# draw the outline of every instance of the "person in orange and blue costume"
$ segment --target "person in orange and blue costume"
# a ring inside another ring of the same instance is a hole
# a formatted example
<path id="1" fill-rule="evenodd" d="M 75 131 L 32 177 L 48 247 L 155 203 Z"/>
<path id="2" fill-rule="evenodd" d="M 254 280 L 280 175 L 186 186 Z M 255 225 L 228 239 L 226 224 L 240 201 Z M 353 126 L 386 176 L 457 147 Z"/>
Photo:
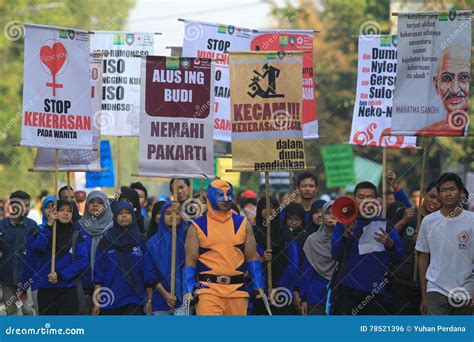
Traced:
<path id="1" fill-rule="evenodd" d="M 244 274 L 247 270 L 255 289 L 262 289 L 261 266 L 256 250 L 256 244 L 251 225 L 246 218 L 237 214 L 231 210 L 232 201 L 234 197 L 232 184 L 219 179 L 211 182 L 207 189 L 207 214 L 194 220 L 188 232 L 185 246 L 184 291 L 184 300 L 191 300 L 194 290 L 197 295 L 196 315 L 247 315 L 248 295 L 244 282 Z"/>

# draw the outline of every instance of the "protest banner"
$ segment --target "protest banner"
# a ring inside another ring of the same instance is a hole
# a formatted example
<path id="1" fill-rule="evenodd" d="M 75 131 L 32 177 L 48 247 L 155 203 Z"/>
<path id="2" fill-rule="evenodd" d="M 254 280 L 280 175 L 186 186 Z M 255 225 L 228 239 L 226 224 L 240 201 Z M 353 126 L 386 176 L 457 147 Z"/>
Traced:
<path id="1" fill-rule="evenodd" d="M 102 172 L 86 172 L 85 188 L 104 187 L 115 187 L 115 181 L 114 164 L 109 140 L 101 140 L 100 143 L 100 167 L 106 171 Z"/>
<path id="2" fill-rule="evenodd" d="M 349 185 L 355 183 L 356 175 L 355 177 L 354 159 L 352 145 L 340 144 L 332 145 L 323 146 L 321 150 L 325 173 L 326 183 L 326 188 L 334 188 Z"/>
<path id="3" fill-rule="evenodd" d="M 182 54 L 186 57 L 194 57 L 215 59 L 215 70 L 213 75 L 214 81 L 213 93 L 214 111 L 214 139 L 229 142 L 231 141 L 230 95 L 229 62 L 229 51 L 249 51 L 252 34 L 252 30 L 228 25 L 222 25 L 186 20 Z"/>
<path id="4" fill-rule="evenodd" d="M 469 122 L 474 118 L 469 113 L 469 92 L 471 57 L 471 41 L 472 11 L 452 11 L 446 12 L 399 13 L 398 18 L 398 45 L 397 72 L 393 105 L 392 134 L 399 135 L 438 136 L 463 136 L 469 134 Z"/>
<path id="5" fill-rule="evenodd" d="M 94 150 L 87 151 L 83 150 L 67 150 L 63 149 L 59 150 L 59 171 L 100 171 L 101 168 L 100 163 L 99 144 L 100 138 L 100 116 L 95 115 L 94 118 L 92 128 Z M 102 59 L 101 55 L 97 55 L 91 54 L 90 59 L 90 91 L 92 110 L 93 113 L 100 113 L 101 96 L 102 88 Z M 53 171 L 55 167 L 55 151 L 52 149 L 38 148 L 34 164 L 34 171 Z"/>
<path id="6" fill-rule="evenodd" d="M 25 24 L 24 71 L 22 124 L 21 139 L 21 146 L 63 149 L 88 150 L 93 149 L 92 136 L 92 119 L 90 93 L 89 64 L 89 35 L 87 31 L 82 31 L 45 26 Z"/>
<path id="7" fill-rule="evenodd" d="M 260 171 L 290 171 L 306 169 L 302 123 L 301 119 L 302 105 L 302 69 L 303 54 L 299 52 L 230 52 L 231 85 L 232 131 L 232 149 L 233 169 Z"/>
<path id="8" fill-rule="evenodd" d="M 349 143 L 363 146 L 404 148 L 414 148 L 416 144 L 416 137 L 391 136 L 392 103 L 395 84 L 397 65 L 397 36 L 359 36 L 357 91 L 353 114 L 351 134 Z"/>
<path id="9" fill-rule="evenodd" d="M 213 117 L 212 113 L 213 99 L 210 92 L 213 87 L 211 59 L 168 57 L 152 57 L 142 58 L 142 78 L 144 82 L 142 89 L 141 103 L 140 148 L 139 169 L 140 176 L 153 177 L 171 177 L 214 178 L 213 139 Z"/>
<path id="10" fill-rule="evenodd" d="M 102 135 L 111 136 L 138 136 L 139 131 L 140 95 L 140 56 L 145 56 L 153 53 L 154 47 L 154 33 L 132 33 L 101 31 L 94 31 L 91 37 L 91 51 L 102 53 L 104 57 L 103 62 L 103 80 L 101 124 Z"/>
<path id="11" fill-rule="evenodd" d="M 303 92 L 302 111 L 303 135 L 305 139 L 313 139 L 318 138 L 318 128 L 317 111 L 315 95 L 313 57 L 313 41 L 314 31 L 310 30 L 274 30 L 272 31 L 259 31 L 253 34 L 251 45 L 251 51 L 303 51 Z"/>

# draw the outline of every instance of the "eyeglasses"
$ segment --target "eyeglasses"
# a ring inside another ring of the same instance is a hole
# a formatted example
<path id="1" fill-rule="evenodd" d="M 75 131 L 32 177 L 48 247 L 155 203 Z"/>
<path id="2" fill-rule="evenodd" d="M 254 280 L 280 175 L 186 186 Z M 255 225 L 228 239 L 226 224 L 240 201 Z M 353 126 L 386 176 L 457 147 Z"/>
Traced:
<path id="1" fill-rule="evenodd" d="M 440 87 L 446 89 L 452 86 L 454 81 L 457 81 L 459 87 L 465 87 L 469 85 L 470 81 L 470 74 L 468 73 L 462 73 L 456 76 L 455 74 L 444 73 L 438 79 Z"/>

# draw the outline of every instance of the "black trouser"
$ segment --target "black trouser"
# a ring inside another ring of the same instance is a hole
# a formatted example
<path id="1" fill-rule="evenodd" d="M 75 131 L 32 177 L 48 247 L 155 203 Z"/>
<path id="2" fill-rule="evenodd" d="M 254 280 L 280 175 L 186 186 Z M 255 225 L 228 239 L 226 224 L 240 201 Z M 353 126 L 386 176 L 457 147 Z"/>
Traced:
<path id="1" fill-rule="evenodd" d="M 38 301 L 39 311 L 39 315 L 77 315 L 79 310 L 78 305 L 78 296 L 76 286 L 69 288 L 40 288 L 37 295 Z"/>
<path id="2" fill-rule="evenodd" d="M 143 308 L 145 307 L 142 305 L 133 304 L 129 304 L 124 306 L 116 308 L 108 309 L 100 309 L 99 315 L 143 315 L 145 314 Z"/>
<path id="3" fill-rule="evenodd" d="M 340 284 L 338 290 L 338 298 L 335 310 L 335 315 L 383 315 L 388 314 L 384 308 L 383 295 L 379 293 L 367 292 L 354 289 Z"/>
<path id="4" fill-rule="evenodd" d="M 297 315 L 294 305 L 291 302 L 290 304 L 283 307 L 276 307 L 272 305 L 270 305 L 270 310 L 271 308 L 272 315 Z M 268 315 L 268 311 L 265 307 L 263 300 L 260 298 L 258 298 L 253 301 L 253 310 L 252 314 L 255 315 Z"/>
<path id="5" fill-rule="evenodd" d="M 415 286 L 407 284 L 402 283 L 393 282 L 390 287 L 392 295 L 392 315 L 420 315 L 421 293 L 419 286 Z"/>

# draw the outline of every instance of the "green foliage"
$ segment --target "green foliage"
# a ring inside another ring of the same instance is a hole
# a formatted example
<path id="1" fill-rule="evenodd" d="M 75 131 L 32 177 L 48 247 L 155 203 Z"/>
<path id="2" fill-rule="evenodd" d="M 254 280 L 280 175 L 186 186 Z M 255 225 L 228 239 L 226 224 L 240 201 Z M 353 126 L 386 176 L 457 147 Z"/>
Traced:
<path id="1" fill-rule="evenodd" d="M 48 189 L 51 193 L 53 185 L 53 173 L 30 173 L 26 171 L 33 166 L 36 151 L 34 149 L 12 146 L 19 143 L 21 131 L 21 116 L 23 77 L 23 41 L 21 37 L 15 40 L 11 38 L 16 36 L 14 29 L 19 30 L 18 26 L 12 27 L 12 22 L 16 21 L 82 29 L 111 30 L 122 30 L 129 13 L 134 5 L 135 0 L 116 0 L 112 1 L 100 0 L 60 0 L 56 1 L 40 0 L 0 0 L 0 24 L 3 29 L 3 33 L 0 37 L 0 100 L 0 196 L 3 197 L 12 191 L 21 188 L 36 196 L 43 189 Z"/>
<path id="2" fill-rule="evenodd" d="M 287 1 L 283 7 L 278 7 L 273 3 L 274 28 L 312 29 L 319 31 L 315 37 L 314 65 L 316 81 L 316 96 L 321 139 L 306 141 L 306 148 L 308 164 L 315 167 L 321 182 L 321 191 L 327 191 L 324 187 L 324 173 L 320 150 L 322 146 L 337 143 L 346 143 L 349 139 L 356 86 L 357 72 L 357 43 L 359 34 L 381 33 L 379 34 L 390 34 L 390 0 L 332 0 L 310 1 L 300 0 L 296 6 L 294 2 Z M 450 170 L 461 173 L 474 170 L 473 142 L 472 138 L 430 138 L 426 178 L 428 182 L 434 179 L 442 172 Z M 419 186 L 422 150 L 408 150 L 388 149 L 387 154 L 387 167 L 394 170 L 399 176 L 400 183 L 408 189 Z M 457 1 L 426 0 L 422 6 L 428 10 L 473 9 L 474 4 L 473 0 Z M 382 163 L 382 150 L 377 148 L 354 147 L 354 154 Z M 474 100 L 471 95 L 471 114 L 474 107 Z M 408 0 L 405 4 L 410 5 Z"/>

